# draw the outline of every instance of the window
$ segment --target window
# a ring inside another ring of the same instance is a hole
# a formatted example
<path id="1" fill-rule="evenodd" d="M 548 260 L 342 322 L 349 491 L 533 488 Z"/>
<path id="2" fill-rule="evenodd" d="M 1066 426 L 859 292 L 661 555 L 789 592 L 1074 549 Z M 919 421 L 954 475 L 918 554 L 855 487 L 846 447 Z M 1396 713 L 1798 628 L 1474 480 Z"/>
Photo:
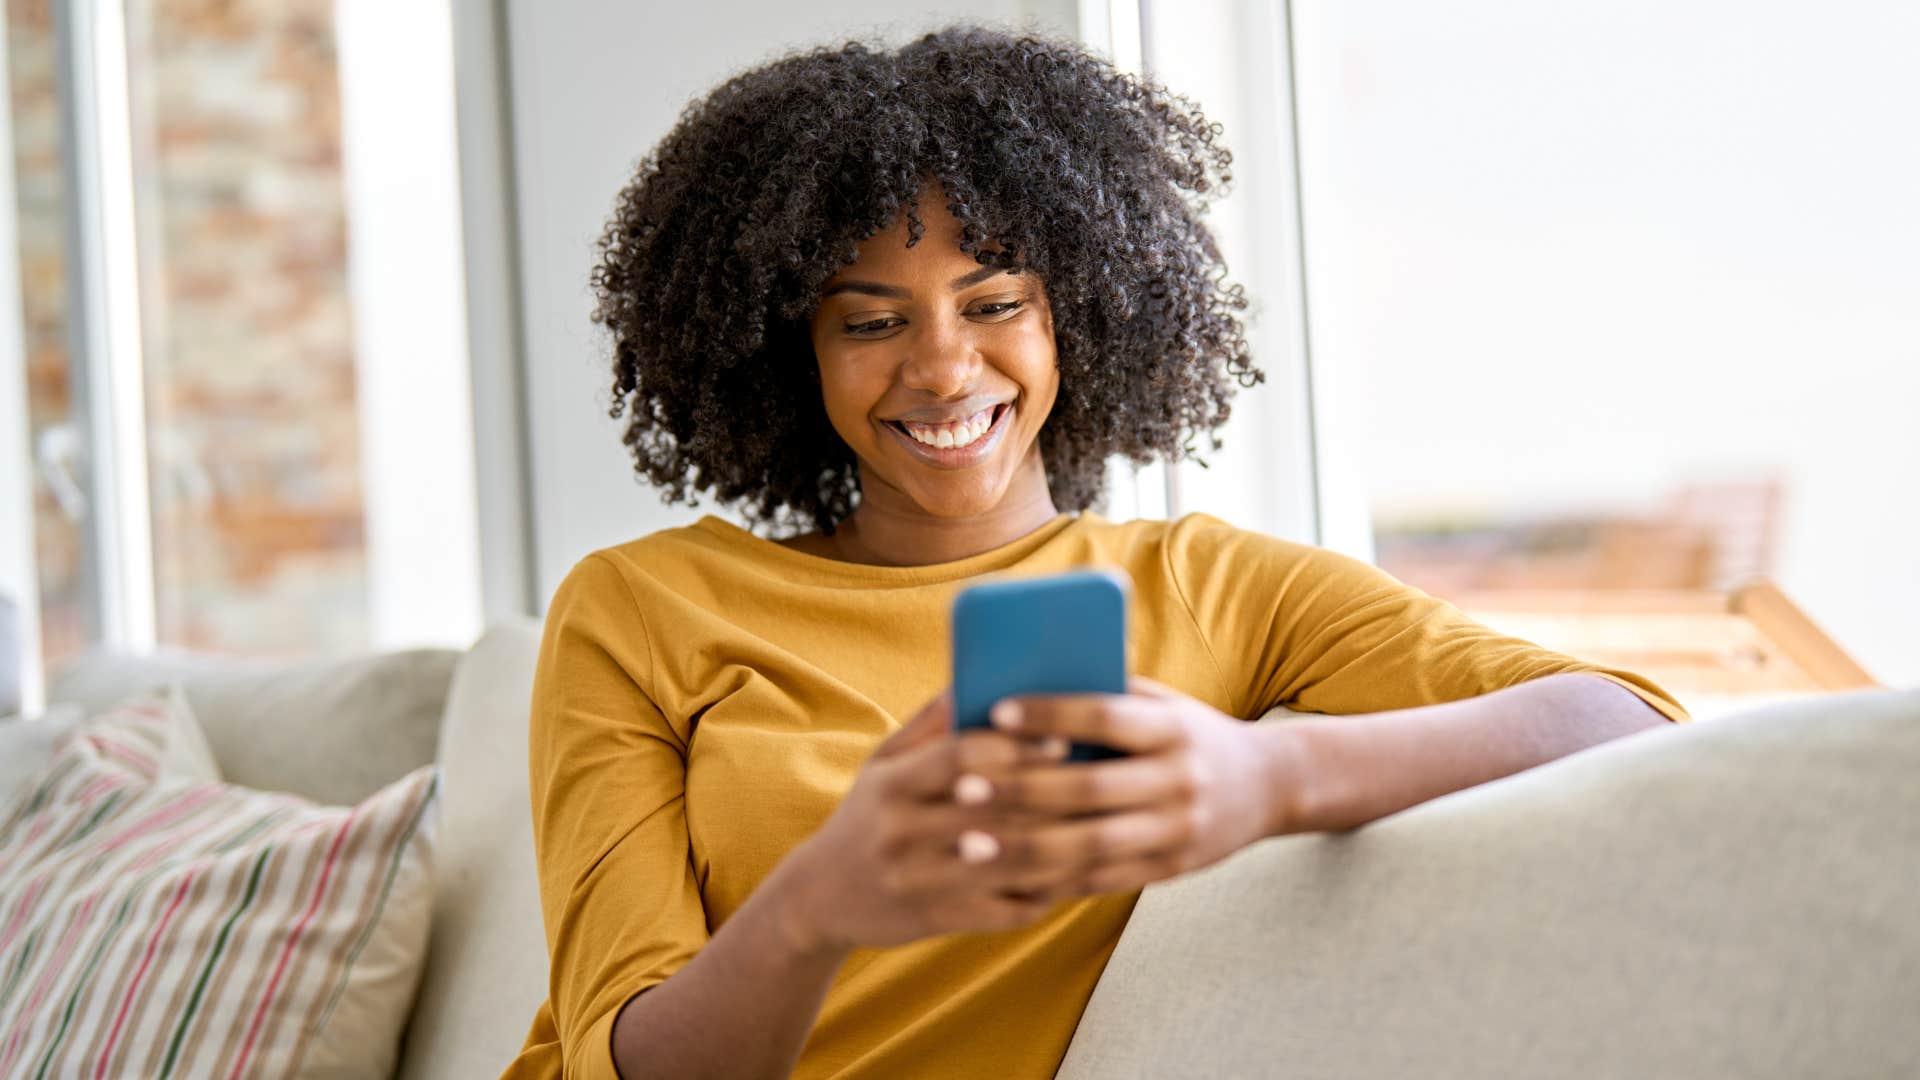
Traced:
<path id="1" fill-rule="evenodd" d="M 1339 387 L 1319 419 L 1325 451 L 1348 465 L 1340 480 L 1362 494 L 1374 552 L 1385 569 L 1446 596 L 1497 590 L 1720 590 L 1757 575 L 1771 579 L 1880 680 L 1920 681 L 1911 614 L 1920 603 L 1920 428 L 1911 415 L 1920 395 L 1920 286 L 1919 141 L 1903 136 L 1920 95 L 1920 15 L 1910 5 L 1854 3 L 1809 10 L 1696 2 L 1556 6 L 1523 2 L 1334 4 L 1313 0 L 1293 4 L 1314 371 Z"/>
<path id="2" fill-rule="evenodd" d="M 444 5 L 405 5 L 397 12 L 360 0 L 217 6 L 180 0 L 89 0 L 68 5 L 9 0 L 6 24 L 25 407 L 35 461 L 31 495 L 38 638 L 49 667 L 96 642 L 127 649 L 158 645 L 261 654 L 324 653 L 422 643 L 464 644 L 479 627 L 479 589 L 455 174 L 449 17 Z"/>

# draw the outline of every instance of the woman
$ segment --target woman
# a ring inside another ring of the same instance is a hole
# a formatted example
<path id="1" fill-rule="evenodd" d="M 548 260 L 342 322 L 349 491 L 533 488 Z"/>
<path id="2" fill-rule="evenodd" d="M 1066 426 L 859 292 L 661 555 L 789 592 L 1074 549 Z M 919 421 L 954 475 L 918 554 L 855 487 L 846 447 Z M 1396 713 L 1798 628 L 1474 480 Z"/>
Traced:
<path id="1" fill-rule="evenodd" d="M 531 796 L 552 983 L 510 1077 L 1051 1075 L 1142 885 L 1203 866 L 1270 834 L 1351 826 L 1684 713 L 1653 685 L 1499 636 L 1364 564 L 1192 515 L 1177 522 L 1109 523 L 1091 512 L 1108 457 L 1177 456 L 1226 420 L 1233 383 L 1256 382 L 1236 313 L 1245 306 L 1196 215 L 1230 161 L 1201 113 L 1068 45 L 953 29 L 888 52 L 853 45 L 790 57 L 736 77 L 690 108 L 622 194 L 593 279 L 614 347 L 614 398 L 639 475 L 678 500 L 706 490 L 784 537 L 769 540 L 712 517 L 587 556 L 557 590 L 547 620 L 531 715 Z M 979 575 L 1116 566 L 1132 577 L 1128 694 L 1002 702 L 994 731 L 952 735 L 946 697 L 948 606 Z M 1130 756 L 1096 763 L 1063 762 L 1067 740 L 1103 741 Z M 1329 715 L 1258 727 L 1246 723 L 1280 704 Z"/>

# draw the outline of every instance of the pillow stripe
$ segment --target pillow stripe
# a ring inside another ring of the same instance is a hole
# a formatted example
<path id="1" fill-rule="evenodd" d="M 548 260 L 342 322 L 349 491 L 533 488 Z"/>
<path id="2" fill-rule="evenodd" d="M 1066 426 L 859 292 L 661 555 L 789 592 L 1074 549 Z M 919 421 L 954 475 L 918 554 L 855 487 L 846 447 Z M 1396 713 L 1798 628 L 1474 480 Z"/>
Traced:
<path id="1" fill-rule="evenodd" d="M 146 862 L 186 843 L 194 834 L 183 830 L 170 834 L 163 832 L 153 833 L 152 828 L 161 814 L 157 812 L 141 822 L 138 828 L 130 828 L 95 851 L 77 845 L 77 840 L 49 847 L 46 852 L 47 863 L 42 873 L 30 882 L 38 887 L 36 894 L 59 896 L 66 894 L 65 881 L 85 879 L 111 879 L 137 870 Z M 179 812 L 168 816 L 169 821 L 179 821 L 189 811 L 206 807 L 206 797 L 201 797 Z M 130 845 L 136 831 L 151 834 L 147 838 L 151 846 L 144 852 Z M 116 792 L 102 812 L 118 805 L 123 792 Z M 52 855 L 63 847 L 70 849 L 64 857 Z M 5 948 L 6 940 L 0 937 L 0 948 Z M 93 825 L 100 820 L 97 813 Z M 0 1008 L 7 1003 L 0 999 Z"/>
<path id="2" fill-rule="evenodd" d="M 137 992 L 154 959 L 155 954 L 167 928 L 177 913 L 194 878 L 190 871 L 181 881 L 160 921 L 149 938 L 138 965 L 127 985 L 113 1028 L 113 1038 L 117 1039 L 129 1007 L 137 998 Z M 96 1076 L 103 1076 L 108 1055 L 103 1053 L 100 1067 L 96 1072 Z M 108 1053 L 112 1050 L 109 1044 Z"/>
<path id="3" fill-rule="evenodd" d="M 192 991 L 169 1043 L 162 1071 L 162 1077 L 170 1075 L 179 1055 L 182 1041 L 197 1017 L 209 979 L 223 955 L 234 926 L 252 905 L 257 896 L 263 871 L 272 853 L 270 848 L 257 858 L 248 877 L 244 893 L 225 920 L 193 985 Z"/>
<path id="4" fill-rule="evenodd" d="M 37 1017 L 36 1010 L 59 968 L 73 949 L 76 941 L 98 899 L 98 893 L 86 898 L 75 915 L 70 916 L 66 930 L 53 952 L 53 961 L 45 966 L 26 1007 L 12 1028 L 3 1053 L 0 1053 L 0 1076 L 7 1075 L 15 1057 L 23 1045 L 26 1031 Z"/>
<path id="5" fill-rule="evenodd" d="M 180 1026 L 189 1033 L 183 1051 L 191 1059 L 197 1059 L 199 1047 L 210 1027 L 219 1020 L 211 1011 L 200 1008 L 201 999 L 208 997 L 223 1001 L 232 1000 L 227 988 L 235 971 L 247 972 L 246 937 L 243 933 L 238 944 L 233 950 L 224 949 L 201 965 L 201 974 L 192 980 L 193 991 L 182 1008 L 188 1011 Z M 224 923 L 222 932 L 232 945 L 233 927 L 244 931 L 250 923 L 238 917 L 242 915 L 271 926 L 269 911 L 273 902 L 273 888 L 277 880 L 275 865 L 284 853 L 279 845 L 270 845 L 261 851 L 254 871 L 246 876 L 248 892 L 242 903 L 233 899 L 231 889 L 227 908 L 240 904 Z M 270 817 L 278 821 L 290 812 L 284 808 L 270 812 Z M 236 875 L 236 885 L 241 879 Z"/>
<path id="6" fill-rule="evenodd" d="M 223 1076 L 236 1055 L 249 1003 L 258 998 L 283 935 L 282 930 L 294 921 L 300 899 L 308 893 L 320 869 L 313 848 L 297 849 L 290 846 L 275 851 L 268 862 L 260 899 L 255 902 L 255 916 L 242 926 L 271 929 L 271 933 L 250 934 L 243 950 L 217 973 L 213 989 L 224 1004 L 218 1017 L 202 1008 L 199 1019 L 209 1027 L 208 1035 L 189 1039 L 189 1046 L 194 1052 L 193 1069 L 202 1076 Z M 164 1046 L 166 1017 L 177 1015 L 186 1007 L 183 989 L 161 1007 L 153 1028 L 137 1044 L 151 1048 Z M 161 1065 L 159 1053 L 150 1051 L 140 1069 L 144 1075 L 156 1074 Z M 312 836 L 311 820 L 294 826 L 301 835 Z"/>
<path id="7" fill-rule="evenodd" d="M 169 813 L 170 807 L 164 806 L 126 827 L 111 839 L 90 846 L 82 843 L 107 822 L 123 803 L 130 805 L 137 801 L 137 792 L 115 789 L 77 832 L 62 837 L 39 853 L 46 863 L 37 880 L 49 886 L 77 878 L 86 878 L 111 873 L 110 867 L 123 860 L 120 849 L 130 841 L 178 818 L 180 813 Z"/>
<path id="8" fill-rule="evenodd" d="M 94 979 L 104 959 L 117 943 L 141 891 L 130 891 L 120 901 L 94 945 L 62 1009 L 59 1027 L 53 1034 L 35 1072 L 35 1080 L 42 1080 L 66 1043 L 66 1037 L 76 1010 L 95 985 Z M 134 890 L 139 890 L 166 870 L 165 866 L 148 866 L 137 880 Z M 152 861 L 157 862 L 157 854 Z"/>
<path id="9" fill-rule="evenodd" d="M 17 900 L 5 931 L 0 933 L 0 949 L 5 949 L 19 931 L 28 924 L 28 917 L 31 913 L 42 887 L 39 883 L 30 885 L 22 891 L 21 897 Z M 10 980 L 4 987 L 0 987 L 0 1009 L 4 1009 L 16 980 Z M 34 936 L 38 936 L 37 929 Z"/>
<path id="10" fill-rule="evenodd" d="M 40 810 L 54 799 L 55 792 L 70 779 L 77 777 L 84 779 L 79 760 L 67 758 L 59 761 L 37 784 L 31 785 L 27 794 L 16 800 L 4 823 L 0 823 L 0 848 L 10 845 L 10 833 L 24 820 L 38 824 L 42 819 L 38 817 Z M 5 870 L 8 860 L 0 858 L 0 873 Z"/>
<path id="11" fill-rule="evenodd" d="M 36 793 L 30 806 L 31 816 L 22 816 L 27 823 L 27 831 L 23 840 L 15 841 L 6 833 L 0 833 L 0 840 L 14 850 L 0 861 L 0 873 L 4 873 L 12 862 L 24 859 L 34 852 L 33 844 L 54 828 L 55 824 L 64 820 L 57 812 L 42 812 L 42 808 L 50 805 L 56 807 L 67 802 L 77 803 L 73 811 L 75 815 L 119 782 L 116 777 L 100 777 L 89 780 L 79 769 L 72 769 L 76 783 L 84 785 L 79 795 L 70 797 L 65 793 L 56 790 L 63 777 L 55 775 Z"/>
<path id="12" fill-rule="evenodd" d="M 99 810 L 86 822 L 85 831 L 97 826 L 101 814 L 110 812 L 117 804 L 122 793 L 115 791 L 121 784 L 113 778 L 104 778 L 105 783 L 89 784 L 84 798 L 76 800 L 69 819 L 53 813 L 41 816 L 29 830 L 24 843 L 18 847 L 17 857 L 29 863 L 34 857 L 59 848 L 70 838 L 56 827 L 63 825 L 68 829 L 76 828 L 93 802 L 103 793 L 114 791 L 107 805 Z M 34 848 L 34 843 L 51 832 L 56 837 L 43 848 Z M 5 872 L 12 858 L 0 863 L 0 872 Z"/>
<path id="13" fill-rule="evenodd" d="M 89 742 L 107 758 L 120 760 L 131 765 L 139 775 L 149 779 L 157 773 L 157 759 L 139 752 L 121 741 L 96 735 L 87 736 Z"/>
<path id="14" fill-rule="evenodd" d="M 280 928 L 292 922 L 295 893 L 303 891 L 317 873 L 317 861 L 290 844 L 271 847 L 261 898 L 254 903 L 258 918 L 240 925 L 269 930 L 256 935 L 255 948 L 232 962 L 237 979 L 262 979 L 268 955 L 280 938 Z M 131 1030 L 139 1034 L 124 1046 L 123 1055 L 132 1055 L 137 1062 L 136 1075 L 160 1076 L 169 1040 L 167 1031 L 172 1021 L 187 1009 L 191 993 L 191 973 L 200 960 L 199 954 L 178 950 L 167 957 L 168 969 L 154 981 L 159 985 L 173 988 L 164 995 L 157 989 L 137 1008 Z M 222 991 L 223 1015 L 215 1017 L 203 1008 L 196 1015 L 225 1024 L 211 1059 L 191 1062 L 197 1075 L 219 1076 L 236 1037 L 233 1026 L 244 1018 L 244 1002 L 251 1000 L 253 990 L 228 988 L 224 979 L 216 978 L 215 989 Z M 312 820 L 300 820 L 294 827 L 295 835 L 310 835 Z M 297 880 L 298 885 L 290 892 L 289 883 Z"/>
<path id="15" fill-rule="evenodd" d="M 336 951 L 335 962 L 323 971 L 316 971 L 310 992 L 319 1008 L 318 1014 L 304 1025 L 298 1036 L 294 1053 L 296 1059 L 302 1058 L 310 1041 L 327 1026 L 348 989 L 355 967 L 372 936 L 371 930 L 382 923 L 394 883 L 402 866 L 403 858 L 440 792 L 438 773 L 420 794 L 405 817 L 406 827 L 383 851 L 378 861 L 368 861 L 370 871 L 384 864 L 387 870 L 381 874 L 369 874 L 368 886 L 355 916 L 365 927 L 342 956 Z M 318 998 L 330 984 L 333 988 L 322 1004 Z"/>
<path id="16" fill-rule="evenodd" d="M 438 793 L 439 778 L 436 774 L 432 783 L 422 795 L 410 818 L 405 832 L 393 846 L 386 860 L 387 869 L 381 880 L 380 889 L 369 918 L 365 919 L 363 929 L 350 951 L 319 1016 L 308 1031 L 324 1027 L 349 985 L 348 977 L 379 923 L 402 865 L 402 857 Z"/>
<path id="17" fill-rule="evenodd" d="M 150 1029 L 147 1022 L 151 1012 L 154 1023 L 164 1023 L 165 1017 L 178 1008 L 178 996 L 187 992 L 180 968 L 197 954 L 193 946 L 205 939 L 199 925 L 209 917 L 206 897 L 209 890 L 208 874 L 195 874 L 193 881 L 181 883 L 185 901 L 167 941 L 167 947 L 157 951 L 151 966 L 145 963 L 135 977 L 135 986 L 152 988 L 133 996 L 133 1006 L 128 1016 L 118 1059 L 144 1052 L 145 1056 L 134 1068 L 116 1063 L 112 1074 L 148 1077 L 153 1074 L 153 1060 L 161 1043 L 159 1032 Z M 162 994 L 174 995 L 160 1006 Z"/>
<path id="18" fill-rule="evenodd" d="M 119 967 L 103 982 L 109 986 L 127 986 L 130 994 L 146 976 L 146 968 L 152 961 L 130 941 L 128 950 L 123 953 Z M 211 846 L 211 853 L 225 853 L 252 840 L 272 824 L 283 820 L 288 812 L 281 809 L 256 821 L 242 821 L 241 826 Z M 127 999 L 123 999 L 104 1049 L 100 1049 L 95 1076 L 105 1076 L 114 1043 L 120 1042 L 121 1028 L 127 1021 Z M 137 960 L 141 968 L 128 973 Z M 163 932 L 163 926 L 159 926 L 155 933 Z M 172 920 L 170 915 L 162 921 Z"/>
<path id="19" fill-rule="evenodd" d="M 229 1075 L 229 1080 L 239 1076 L 250 1057 L 268 1008 L 286 970 L 295 948 L 318 909 L 337 859 L 358 811 L 357 806 L 342 823 L 335 835 L 320 873 L 320 879 L 312 894 L 310 902 L 282 948 L 266 991 L 256 1008 L 238 1057 Z"/>
<path id="20" fill-rule="evenodd" d="M 0 987 L 0 1002 L 4 1001 L 14 987 L 22 979 L 30 961 L 34 958 L 40 935 L 40 928 L 36 927 L 23 942 L 17 958 L 10 971 L 6 983 Z"/>

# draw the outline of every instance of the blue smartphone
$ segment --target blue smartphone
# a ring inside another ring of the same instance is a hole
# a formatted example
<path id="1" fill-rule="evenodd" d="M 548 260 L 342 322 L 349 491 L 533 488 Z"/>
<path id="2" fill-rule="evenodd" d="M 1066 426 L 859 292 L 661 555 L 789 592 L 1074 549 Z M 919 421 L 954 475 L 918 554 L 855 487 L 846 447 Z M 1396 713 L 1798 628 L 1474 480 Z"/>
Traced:
<path id="1" fill-rule="evenodd" d="M 1126 692 L 1126 580 L 1116 572 L 1082 571 L 1053 576 L 989 582 L 969 587 L 957 597 L 952 609 L 954 718 L 956 730 L 991 727 L 987 711 L 1001 698 L 1023 694 L 1118 693 Z M 1097 760 L 1126 755 L 1108 747 L 1075 742 L 1068 760 Z"/>

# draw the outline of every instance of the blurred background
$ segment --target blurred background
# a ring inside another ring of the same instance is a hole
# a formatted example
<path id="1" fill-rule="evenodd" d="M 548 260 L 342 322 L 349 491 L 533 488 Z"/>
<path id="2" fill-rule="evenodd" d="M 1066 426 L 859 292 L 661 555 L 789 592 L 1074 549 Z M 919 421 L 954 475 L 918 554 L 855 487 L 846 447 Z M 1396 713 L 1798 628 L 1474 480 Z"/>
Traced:
<path id="1" fill-rule="evenodd" d="M 1608 5 L 1190 0 L 636 4 L 618 0 L 5 0 L 0 241 L 0 706 L 35 703 L 45 671 L 83 650 L 181 648 L 279 657 L 470 642 L 490 618 L 539 613 L 563 574 L 586 552 L 719 509 L 668 507 L 632 479 L 608 406 L 603 343 L 588 320 L 591 247 L 616 191 L 688 101 L 733 72 L 791 48 L 863 36 L 892 41 L 959 19 L 1072 37 L 1202 103 L 1235 152 L 1236 187 L 1212 214 L 1233 274 L 1252 294 L 1251 339 L 1269 382 L 1244 395 L 1209 466 L 1115 468 L 1105 511 L 1115 519 L 1206 511 L 1243 526 L 1346 551 L 1543 643 L 1648 669 L 1690 700 L 1920 679 L 1920 209 L 1920 144 L 1909 132 L 1920 89 L 1920 6 L 1886 0 L 1820 4 L 1628 0 Z"/>

